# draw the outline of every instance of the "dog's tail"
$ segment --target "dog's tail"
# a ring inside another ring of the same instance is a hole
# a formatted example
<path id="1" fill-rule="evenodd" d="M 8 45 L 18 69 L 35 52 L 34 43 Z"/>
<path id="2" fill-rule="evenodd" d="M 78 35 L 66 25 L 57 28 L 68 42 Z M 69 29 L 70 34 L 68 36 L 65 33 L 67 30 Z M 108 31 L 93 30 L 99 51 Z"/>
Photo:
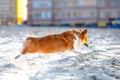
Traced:
<path id="1" fill-rule="evenodd" d="M 15 57 L 15 59 L 17 59 L 24 54 L 21 54 Z"/>

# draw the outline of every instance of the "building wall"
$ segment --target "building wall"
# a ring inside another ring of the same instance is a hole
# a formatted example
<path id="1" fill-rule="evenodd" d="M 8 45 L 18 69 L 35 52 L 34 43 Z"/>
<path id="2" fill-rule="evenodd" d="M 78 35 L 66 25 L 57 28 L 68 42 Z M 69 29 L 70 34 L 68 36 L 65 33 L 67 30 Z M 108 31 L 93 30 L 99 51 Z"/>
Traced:
<path id="1" fill-rule="evenodd" d="M 90 1 L 86 0 L 62 0 L 61 3 L 61 13 L 60 13 L 62 18 L 61 21 L 61 23 L 74 23 L 72 24 L 77 23 L 89 23 L 97 21 L 96 20 L 96 6 L 95 8 L 96 4 L 96 0 L 88 0 Z"/>
<path id="2" fill-rule="evenodd" d="M 16 6 L 15 3 L 16 5 L 16 0 L 12 1 L 14 0 L 0 0 L 0 18 L 1 24 L 12 24 L 16 23 Z"/>
<path id="3" fill-rule="evenodd" d="M 120 13 L 119 15 L 120 9 L 120 0 L 108 0 L 107 3 L 108 3 L 107 7 L 108 5 L 107 9 L 108 17 L 111 18 L 115 18 L 120 17 Z"/>
<path id="4" fill-rule="evenodd" d="M 52 22 L 52 4 L 51 0 L 28 0 L 28 24 L 40 24 L 38 23 L 44 24 L 48 24 L 46 23 L 51 24 Z"/>
<path id="5" fill-rule="evenodd" d="M 25 5 L 25 1 L 28 1 L 26 0 L 0 0 L 0 24 L 6 25 L 21 24 L 22 24 L 22 22 L 27 18 L 23 18 L 28 15 L 24 15 L 26 14 L 25 11 L 26 13 L 25 8 L 27 8 L 26 3 Z"/>
<path id="6" fill-rule="evenodd" d="M 42 24 L 46 23 L 51 24 L 61 24 L 68 23 L 72 24 L 87 23 L 95 23 L 101 21 L 108 22 L 108 18 L 115 18 L 120 17 L 120 0 L 28 0 L 28 24 Z"/>

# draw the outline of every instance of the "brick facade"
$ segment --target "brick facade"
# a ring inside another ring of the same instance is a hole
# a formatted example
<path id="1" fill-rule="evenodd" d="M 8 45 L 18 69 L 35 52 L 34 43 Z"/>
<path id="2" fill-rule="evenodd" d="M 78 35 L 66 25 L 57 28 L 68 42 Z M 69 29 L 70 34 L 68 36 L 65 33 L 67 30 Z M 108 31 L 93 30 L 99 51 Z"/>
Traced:
<path id="1" fill-rule="evenodd" d="M 16 2 L 17 4 L 17 0 L 0 0 L 0 25 L 12 24 L 16 24 L 17 22 L 17 12 L 16 11 L 17 7 Z"/>
<path id="2" fill-rule="evenodd" d="M 43 24 L 71 24 L 90 23 L 95 23 L 101 21 L 108 22 L 108 19 L 111 18 L 116 18 L 120 17 L 120 0 L 28 0 L 28 24 L 34 24 L 32 25 Z"/>

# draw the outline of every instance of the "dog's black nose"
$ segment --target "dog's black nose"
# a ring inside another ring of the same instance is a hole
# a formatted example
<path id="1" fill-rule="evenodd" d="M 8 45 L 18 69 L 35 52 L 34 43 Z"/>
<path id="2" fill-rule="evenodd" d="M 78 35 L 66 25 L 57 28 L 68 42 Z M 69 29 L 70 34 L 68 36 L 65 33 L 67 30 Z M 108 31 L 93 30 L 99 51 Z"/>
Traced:
<path id="1" fill-rule="evenodd" d="M 89 45 L 86 43 L 83 44 L 88 47 Z"/>

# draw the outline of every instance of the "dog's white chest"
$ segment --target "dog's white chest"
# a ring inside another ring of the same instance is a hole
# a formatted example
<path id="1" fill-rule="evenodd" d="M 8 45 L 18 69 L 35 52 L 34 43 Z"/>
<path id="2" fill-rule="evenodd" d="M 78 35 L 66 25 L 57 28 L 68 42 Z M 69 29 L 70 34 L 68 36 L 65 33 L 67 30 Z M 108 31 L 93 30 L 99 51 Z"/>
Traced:
<path id="1" fill-rule="evenodd" d="M 74 38 L 73 43 L 74 47 L 73 45 L 74 49 L 78 49 L 77 48 L 79 45 L 81 41 L 77 35 L 75 34 L 74 33 L 75 39 Z"/>

